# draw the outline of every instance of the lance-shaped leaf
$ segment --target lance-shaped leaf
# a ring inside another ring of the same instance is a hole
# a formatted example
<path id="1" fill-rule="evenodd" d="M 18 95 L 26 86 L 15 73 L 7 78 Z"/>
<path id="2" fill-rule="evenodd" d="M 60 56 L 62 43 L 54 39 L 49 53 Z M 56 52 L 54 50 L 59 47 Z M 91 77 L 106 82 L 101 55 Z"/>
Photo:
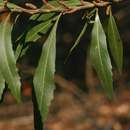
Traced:
<path id="1" fill-rule="evenodd" d="M 66 59 L 67 60 L 69 56 L 70 56 L 72 52 L 75 48 L 80 42 L 81 39 L 85 32 L 88 25 L 88 20 L 83 27 L 83 29 L 81 31 L 74 44 L 70 50 L 68 55 Z"/>
<path id="2" fill-rule="evenodd" d="M 29 47 L 30 46 L 25 46 L 27 47 L 23 48 L 23 44 L 19 44 L 16 49 L 15 53 L 15 57 L 16 61 L 20 58 L 25 55 Z"/>
<path id="3" fill-rule="evenodd" d="M 42 117 L 42 119 L 44 122 L 46 118 L 48 113 L 48 108 L 50 104 L 52 99 L 53 99 L 53 94 L 55 86 L 54 83 L 55 64 L 56 50 L 56 33 L 57 25 L 59 20 L 59 16 L 49 35 L 43 46 L 41 55 L 38 66 L 36 70 L 36 72 L 34 78 L 34 87 L 38 104 L 39 109 Z"/>
<path id="4" fill-rule="evenodd" d="M 12 47 L 11 38 L 12 25 L 9 21 L 9 19 L 10 15 L 8 15 L 6 19 L 0 23 L 0 70 L 5 80 L 8 85 L 8 86 L 12 93 L 15 97 L 18 102 L 20 99 L 20 88 L 21 84 L 20 82 L 20 78 L 18 74 L 16 66 L 16 62 L 14 54 Z"/>
<path id="5" fill-rule="evenodd" d="M 28 49 L 28 46 L 24 48 L 23 49 L 24 45 L 23 43 L 31 41 L 35 42 L 37 40 L 42 36 L 38 34 L 40 33 L 45 34 L 46 32 L 47 34 L 47 32 L 53 24 L 52 22 L 54 19 L 55 21 L 57 16 L 55 17 L 54 18 L 55 13 L 50 13 L 48 14 L 40 14 L 42 15 L 36 14 L 30 17 L 30 20 L 33 21 L 40 22 L 40 23 L 34 26 L 30 24 L 29 23 L 25 31 L 20 35 L 16 41 L 18 44 L 17 49 L 16 47 L 15 55 L 16 59 L 20 58 L 21 57 L 25 54 Z"/>
<path id="6" fill-rule="evenodd" d="M 123 63 L 123 52 L 122 41 L 120 37 L 120 35 L 118 31 L 114 17 L 113 18 L 112 13 L 110 13 L 108 24 L 107 36 L 110 49 L 113 59 L 119 71 L 120 72 L 121 72 Z"/>
<path id="7" fill-rule="evenodd" d="M 107 94 L 109 98 L 112 98 L 113 92 L 113 85 L 112 81 L 113 83 L 112 76 L 112 70 L 111 70 L 112 68 L 110 59 L 109 54 L 107 48 L 106 37 L 102 26 L 99 18 L 98 14 L 96 14 L 94 25 L 92 31 L 91 43 L 90 50 L 90 58 L 93 66 L 96 71 L 99 78 L 103 87 Z"/>
<path id="8" fill-rule="evenodd" d="M 33 41 L 34 42 L 40 38 L 41 36 L 37 33 L 46 33 L 53 24 L 51 21 L 46 21 L 48 22 L 44 22 L 39 24 L 35 26 L 30 30 L 29 31 L 26 36 L 26 42 Z"/>
<path id="9" fill-rule="evenodd" d="M 40 16 L 38 20 L 36 17 L 33 17 L 33 21 L 35 19 L 38 21 L 42 21 L 42 22 L 30 29 L 26 36 L 26 42 L 33 41 L 34 42 L 40 38 L 42 36 L 38 34 L 40 33 L 45 34 L 46 34 L 49 29 L 50 29 L 53 24 L 53 20 L 54 22 L 57 18 L 57 16 L 53 17 L 52 18 L 52 14 L 49 14 L 44 17 L 42 16 L 41 18 Z M 48 16 L 49 19 L 47 19 Z M 32 19 L 31 17 L 30 19 Z"/>
<path id="10" fill-rule="evenodd" d="M 19 44 L 18 45 L 15 52 L 15 56 L 16 62 L 20 56 L 23 46 L 24 45 Z"/>
<path id="11" fill-rule="evenodd" d="M 43 22 L 35 26 L 31 29 L 29 31 L 26 36 L 26 42 L 33 41 L 34 42 L 40 38 L 41 36 L 38 34 L 41 33 L 45 34 L 50 28 L 53 24 L 52 21 L 55 19 L 50 19 L 52 20 L 49 20 L 45 22 Z"/>
<path id="12" fill-rule="evenodd" d="M 0 71 L 0 101 L 2 97 L 2 96 L 5 86 L 5 81 Z"/>

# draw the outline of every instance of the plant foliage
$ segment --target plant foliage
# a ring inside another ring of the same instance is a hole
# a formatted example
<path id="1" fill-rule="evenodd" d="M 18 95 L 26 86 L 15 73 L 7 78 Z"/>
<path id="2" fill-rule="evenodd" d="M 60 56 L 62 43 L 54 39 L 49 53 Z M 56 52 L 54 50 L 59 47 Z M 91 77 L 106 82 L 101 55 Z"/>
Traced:
<path id="1" fill-rule="evenodd" d="M 118 72 L 121 72 L 123 64 L 123 52 L 122 41 L 120 37 L 120 35 L 117 28 L 115 20 L 111 13 L 110 14 L 108 22 L 108 28 L 107 33 L 108 41 L 111 53 L 116 65 L 118 70 L 120 71 Z"/>
<path id="2" fill-rule="evenodd" d="M 107 30 L 106 34 L 105 32 L 99 17 L 100 17 L 98 9 L 104 5 L 107 9 L 110 5 L 110 2 L 103 1 L 95 3 L 87 2 L 82 2 L 79 0 L 69 0 L 61 1 L 55 0 L 49 1 L 49 4 L 44 3 L 38 7 L 30 3 L 24 3 L 24 6 L 19 6 L 21 1 L 14 3 L 8 2 L 6 3 L 0 0 L 1 18 L 0 25 L 0 100 L 1 98 L 5 87 L 5 83 L 7 84 L 9 89 L 18 102 L 20 101 L 21 85 L 19 73 L 16 63 L 17 59 L 25 55 L 28 48 L 28 42 L 35 42 L 43 36 L 43 34 L 48 35 L 44 43 L 43 43 L 41 55 L 34 76 L 33 81 L 36 98 L 43 123 L 46 120 L 49 108 L 53 95 L 55 87 L 54 80 L 55 69 L 56 49 L 56 36 L 59 20 L 63 15 L 77 12 L 80 10 L 84 10 L 84 15 L 83 20 L 85 20 L 85 23 L 75 43 L 70 50 L 69 55 L 80 42 L 83 35 L 87 35 L 86 30 L 89 25 L 92 25 L 91 39 L 90 46 L 90 59 L 93 66 L 96 72 L 107 95 L 111 99 L 113 96 L 113 86 L 111 58 L 109 53 L 108 48 L 110 48 L 110 52 L 113 60 L 118 70 L 121 71 L 123 64 L 123 53 L 122 42 L 117 28 L 116 23 L 112 14 L 111 8 L 109 8 L 107 19 L 108 19 Z M 19 17 L 23 12 L 29 15 L 27 29 L 22 32 L 19 37 L 15 39 L 15 41 L 12 40 L 12 29 L 19 18 Z M 16 17 L 14 22 L 10 22 L 14 12 Z M 13 49 L 15 45 L 16 49 Z"/>
<path id="3" fill-rule="evenodd" d="M 18 74 L 16 66 L 16 62 L 13 49 L 12 48 L 11 33 L 12 29 L 12 25 L 9 21 L 10 15 L 9 15 L 7 16 L 6 16 L 5 20 L 0 23 L 0 29 L 1 27 L 0 36 L 0 40 L 1 38 L 0 43 L 1 44 L 0 51 L 0 71 L 2 76 L 8 85 L 9 88 L 14 96 L 16 97 L 17 101 L 20 101 L 20 86 L 21 86 L 19 74 Z"/>
<path id="4" fill-rule="evenodd" d="M 110 59 L 107 47 L 106 36 L 102 26 L 99 18 L 98 13 L 96 13 L 95 19 L 92 31 L 91 43 L 90 52 L 90 56 L 92 64 L 94 67 L 100 80 L 101 80 L 102 86 L 104 86 L 104 88 L 106 92 L 107 93 L 109 98 L 111 98 L 113 94 L 112 75 L 112 68 Z"/>
<path id="5" fill-rule="evenodd" d="M 39 64 L 36 70 L 36 72 L 34 78 L 34 85 L 36 96 L 38 101 L 39 109 L 42 115 L 41 115 L 43 120 L 45 120 L 47 116 L 48 110 L 48 106 L 49 106 L 51 101 L 53 98 L 53 94 L 55 86 L 54 83 L 55 64 L 56 54 L 56 32 L 59 19 L 59 16 L 56 21 L 56 22 L 43 46 L 41 56 L 39 62 Z"/>

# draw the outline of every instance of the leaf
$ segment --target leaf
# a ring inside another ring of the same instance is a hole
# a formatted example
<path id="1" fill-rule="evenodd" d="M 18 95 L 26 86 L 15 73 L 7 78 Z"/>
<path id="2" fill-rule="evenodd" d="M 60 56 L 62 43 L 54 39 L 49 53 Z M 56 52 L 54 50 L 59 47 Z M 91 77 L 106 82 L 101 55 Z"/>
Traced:
<path id="1" fill-rule="evenodd" d="M 42 14 L 36 14 L 31 16 L 30 19 L 31 20 L 42 21 L 46 21 L 52 18 L 53 16 L 54 18 L 55 13 L 53 11 L 52 13 Z"/>
<path id="2" fill-rule="evenodd" d="M 31 29 L 29 31 L 26 36 L 26 42 L 33 41 L 34 42 L 40 38 L 41 36 L 37 33 L 43 33 L 43 34 L 47 33 L 47 32 L 53 24 L 53 22 L 51 22 L 57 18 L 57 15 L 56 17 L 49 20 L 41 23 L 35 26 Z"/>
<path id="3" fill-rule="evenodd" d="M 20 58 L 25 55 L 27 51 L 29 48 L 29 46 L 25 46 L 27 47 L 22 48 L 21 55 L 20 53 Z"/>
<path id="4" fill-rule="evenodd" d="M 110 100 L 111 99 L 113 95 L 113 87 L 112 72 L 112 68 L 110 59 L 109 54 L 107 48 L 106 37 L 100 21 L 98 14 L 96 14 L 94 25 L 92 31 L 91 43 L 90 50 L 90 56 L 91 62 L 93 66 L 96 71 L 99 78 L 103 87 L 106 92 L 107 96 L 108 96 Z"/>
<path id="5" fill-rule="evenodd" d="M 23 46 L 23 44 L 18 44 L 18 45 L 15 52 L 15 56 L 16 62 L 20 56 Z"/>
<path id="6" fill-rule="evenodd" d="M 53 94 L 55 86 L 54 83 L 55 64 L 56 50 L 56 31 L 58 23 L 60 16 L 59 16 L 48 37 L 44 44 L 42 49 L 42 53 L 39 62 L 38 67 L 37 67 L 33 82 L 34 83 L 34 87 L 38 104 L 39 108 L 42 117 L 43 123 L 47 117 L 48 112 L 48 108 L 50 104 L 52 99 L 53 99 Z"/>
<path id="7" fill-rule="evenodd" d="M 88 22 L 86 22 L 83 28 L 75 42 L 75 43 L 70 50 L 68 55 L 67 58 L 67 60 L 69 56 L 70 56 L 72 52 L 79 43 L 86 30 L 87 26 L 88 26 Z"/>
<path id="8" fill-rule="evenodd" d="M 15 52 L 15 57 L 16 61 L 20 58 L 25 55 L 29 47 L 30 46 L 23 47 L 23 44 L 18 44 L 18 45 Z"/>
<path id="9" fill-rule="evenodd" d="M 55 17 L 53 17 L 55 13 L 48 13 L 50 14 L 46 14 L 42 15 L 36 14 L 29 18 L 31 19 L 28 20 L 31 20 L 39 22 L 43 21 L 41 22 L 43 23 L 40 23 L 32 27 L 31 23 L 30 25 L 29 23 L 28 26 L 24 32 L 20 35 L 16 41 L 18 45 L 16 49 L 15 54 L 16 59 L 17 59 L 23 56 L 24 54 L 25 56 L 25 54 L 28 49 L 28 44 L 27 47 L 23 47 L 26 46 L 22 44 L 24 43 L 25 45 L 25 42 L 34 41 L 34 42 L 40 38 L 41 37 L 38 33 L 40 32 L 45 34 L 49 30 L 52 25 L 53 25 L 52 20 L 55 20 L 57 16 Z M 29 29 L 29 33 L 28 31 Z"/>
<path id="10" fill-rule="evenodd" d="M 5 81 L 0 71 L 0 101 L 2 97 L 2 96 L 5 86 Z"/>
<path id="11" fill-rule="evenodd" d="M 48 22 L 44 22 L 35 26 L 30 30 L 29 31 L 26 36 L 26 42 L 33 41 L 34 42 L 40 38 L 41 36 L 38 34 L 39 32 L 46 33 L 50 27 L 51 27 L 53 23 L 50 21 L 46 21 Z"/>
<path id="12" fill-rule="evenodd" d="M 12 25 L 9 22 L 10 15 L 8 15 L 6 19 L 0 23 L 0 30 L 1 28 L 0 33 L 0 70 L 2 74 L 8 85 L 8 86 L 12 93 L 15 97 L 17 101 L 20 101 L 20 88 L 21 84 L 20 82 L 20 78 L 18 74 L 16 66 L 16 62 L 14 54 L 12 47 L 11 38 Z"/>
<path id="13" fill-rule="evenodd" d="M 115 20 L 111 13 L 110 14 L 108 23 L 108 27 L 107 36 L 110 49 L 113 59 L 119 71 L 120 72 L 121 72 L 123 64 L 123 52 L 122 41 L 120 37 L 120 34 L 119 34 Z"/>
<path id="14" fill-rule="evenodd" d="M 24 55 L 25 55 L 28 48 L 28 43 L 26 46 L 25 39 L 26 35 L 26 31 L 24 32 L 20 35 L 20 38 L 19 36 L 17 40 L 16 38 L 15 44 L 17 44 L 17 46 L 15 52 L 15 57 L 16 61 Z"/>

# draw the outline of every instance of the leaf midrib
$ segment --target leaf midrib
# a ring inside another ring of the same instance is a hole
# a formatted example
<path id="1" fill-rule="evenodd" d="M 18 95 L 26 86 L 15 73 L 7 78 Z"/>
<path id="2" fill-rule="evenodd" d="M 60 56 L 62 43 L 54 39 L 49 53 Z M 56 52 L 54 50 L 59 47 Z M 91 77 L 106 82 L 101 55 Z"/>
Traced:
<path id="1" fill-rule="evenodd" d="M 102 58 L 101 57 L 103 56 L 99 55 L 101 54 L 100 47 L 99 43 L 100 45 L 100 40 L 98 39 L 99 35 L 99 29 L 100 23 L 99 23 L 96 21 L 98 25 L 96 29 L 97 33 L 97 37 L 98 45 L 98 49 L 99 51 L 98 52 L 100 60 L 101 65 L 103 68 Z M 106 81 L 107 81 L 106 76 L 104 76 L 105 80 Z M 102 71 L 103 73 L 103 75 L 105 75 L 104 71 Z M 99 21 L 99 18 L 98 19 Z"/>
<path id="2" fill-rule="evenodd" d="M 6 43 L 6 39 L 5 41 L 6 37 L 7 39 L 6 35 L 5 35 L 7 30 L 5 29 L 9 26 L 7 26 L 8 22 L 7 24 L 9 16 L 6 16 L 8 17 L 4 20 L 6 21 L 1 24 L 3 24 L 2 29 L 2 35 L 1 33 L 2 37 L 1 35 L 2 40 L 0 40 L 4 43 L 2 44 L 3 46 L 3 55 L 5 56 L 2 56 L 6 59 L 4 61 L 6 64 L 6 66 L 8 70 L 9 75 L 12 76 L 12 72 L 10 71 L 10 67 L 8 63 L 8 58 L 6 53 L 7 49 L 6 51 L 6 45 L 5 47 Z M 17 88 L 15 87 L 13 87 L 13 91 L 14 91 L 16 95 L 17 92 Z M 11 84 L 14 85 L 12 82 L 11 80 Z"/>
<path id="3" fill-rule="evenodd" d="M 2 46 L 3 44 L 3 48 L 4 52 L 3 50 L 4 54 L 3 54 L 5 58 L 3 59 L 5 59 L 4 62 L 5 60 L 7 64 L 6 64 L 9 71 L 10 69 L 9 65 L 8 62 L 7 58 L 8 60 L 6 53 L 6 48 L 5 43 L 6 45 L 5 41 L 7 41 L 5 39 L 6 35 L 5 37 L 6 29 L 6 20 L 4 24 L 3 22 L 2 33 L 2 39 L 3 43 Z M 11 74 L 10 70 L 9 72 Z"/>
<path id="4" fill-rule="evenodd" d="M 44 73 L 43 73 L 43 85 L 45 87 L 45 75 L 47 71 L 47 69 L 45 69 L 47 67 L 47 63 L 48 63 L 49 51 L 50 50 L 51 46 L 53 44 L 53 42 L 49 42 L 50 44 L 48 45 L 49 46 L 47 50 L 47 55 L 46 55 L 46 58 L 45 58 L 46 60 L 45 60 L 45 65 L 44 65 L 45 68 L 44 68 L 45 71 L 44 71 Z M 40 102 L 39 106 L 41 110 L 41 107 L 42 107 L 42 98 L 43 98 L 44 92 L 43 90 L 41 95 Z M 52 30 L 52 33 L 50 34 L 50 38 L 49 39 L 52 39 L 53 37 L 52 37 L 52 34 L 54 30 Z M 55 29 L 55 27 L 56 25 L 54 25 L 53 29 Z M 49 41 L 50 41 L 50 40 Z M 47 43 L 47 42 L 46 42 Z M 52 44 L 51 43 L 52 43 Z M 44 88 L 43 88 L 44 89 Z"/>

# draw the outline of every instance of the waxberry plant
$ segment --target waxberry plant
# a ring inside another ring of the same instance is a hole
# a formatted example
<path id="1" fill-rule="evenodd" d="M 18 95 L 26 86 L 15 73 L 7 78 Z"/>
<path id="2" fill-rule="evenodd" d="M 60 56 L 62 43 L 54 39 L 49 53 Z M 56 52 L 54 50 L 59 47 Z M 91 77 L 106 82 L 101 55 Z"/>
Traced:
<path id="1" fill-rule="evenodd" d="M 41 0 L 40 6 L 35 5 L 33 1 L 32 2 L 25 2 L 21 5 L 18 1 L 14 3 L 11 1 L 4 1 L 0 0 L 0 97 L 1 99 L 5 88 L 5 84 L 7 84 L 8 88 L 13 96 L 14 96 L 17 102 L 21 102 L 21 81 L 19 73 L 21 70 L 16 66 L 18 59 L 25 55 L 28 49 L 28 42 L 35 42 L 43 36 L 40 34 L 47 34 L 47 38 L 43 44 L 40 58 L 33 77 L 33 91 L 34 115 L 34 122 L 36 130 L 43 130 L 43 124 L 47 117 L 50 104 L 52 100 L 55 87 L 54 78 L 55 71 L 56 49 L 56 37 L 58 25 L 62 16 L 70 14 L 77 12 L 81 10 L 84 12 L 82 18 L 85 22 L 81 31 L 76 41 L 68 53 L 69 56 L 74 49 L 78 45 L 80 40 L 85 33 L 88 26 L 92 26 L 91 35 L 91 39 L 89 51 L 90 59 L 92 65 L 95 70 L 103 88 L 104 88 L 105 92 L 109 99 L 112 99 L 113 95 L 113 79 L 111 59 L 113 60 L 116 66 L 119 73 L 121 73 L 123 61 L 123 54 L 122 43 L 117 27 L 115 20 L 112 13 L 112 6 L 113 2 L 108 0 L 96 0 L 92 1 L 74 0 Z M 26 29 L 22 32 L 20 36 L 12 40 L 13 34 L 14 26 L 19 20 L 19 18 L 23 13 L 28 15 L 28 20 Z M 104 30 L 102 23 L 100 19 L 100 15 L 102 12 L 106 15 L 107 25 Z"/>

